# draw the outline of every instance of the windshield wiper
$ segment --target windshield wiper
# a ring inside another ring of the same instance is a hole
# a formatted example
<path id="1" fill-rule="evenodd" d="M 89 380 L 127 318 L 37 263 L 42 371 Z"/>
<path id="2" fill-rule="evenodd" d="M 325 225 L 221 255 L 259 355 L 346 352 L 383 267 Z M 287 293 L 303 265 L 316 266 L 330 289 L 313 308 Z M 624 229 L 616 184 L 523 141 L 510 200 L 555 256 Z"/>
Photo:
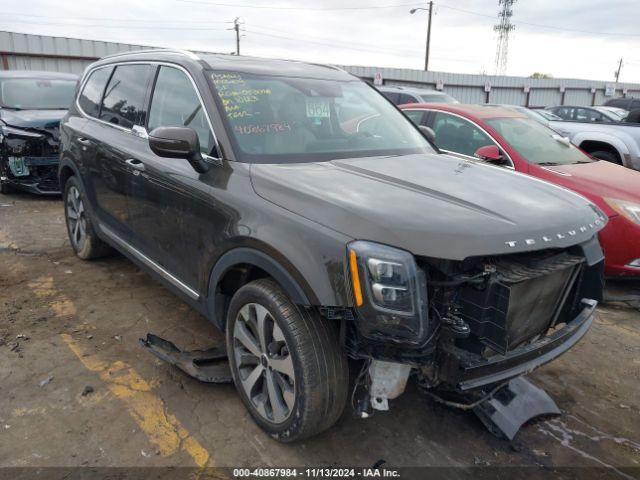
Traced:
<path id="1" fill-rule="evenodd" d="M 537 164 L 543 166 L 555 166 L 560 164 L 556 162 L 541 162 Z"/>

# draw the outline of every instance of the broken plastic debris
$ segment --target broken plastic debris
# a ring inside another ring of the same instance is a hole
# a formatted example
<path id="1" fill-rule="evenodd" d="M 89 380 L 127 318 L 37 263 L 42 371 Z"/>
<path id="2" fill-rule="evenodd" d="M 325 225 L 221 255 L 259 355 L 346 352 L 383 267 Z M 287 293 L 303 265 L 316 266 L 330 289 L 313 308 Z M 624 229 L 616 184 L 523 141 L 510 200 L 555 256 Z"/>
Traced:
<path id="1" fill-rule="evenodd" d="M 53 376 L 50 376 L 40 382 L 39 385 L 41 388 L 45 386 L 51 382 L 54 378 Z"/>

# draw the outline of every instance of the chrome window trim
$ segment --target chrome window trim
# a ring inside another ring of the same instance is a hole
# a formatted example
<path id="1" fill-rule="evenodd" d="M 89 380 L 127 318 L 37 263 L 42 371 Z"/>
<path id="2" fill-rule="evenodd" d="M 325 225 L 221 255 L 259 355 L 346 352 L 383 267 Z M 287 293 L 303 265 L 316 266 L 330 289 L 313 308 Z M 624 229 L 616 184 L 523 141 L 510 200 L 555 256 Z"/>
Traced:
<path id="1" fill-rule="evenodd" d="M 99 227 L 102 232 L 113 241 L 126 250 L 139 260 L 175 286 L 194 300 L 199 300 L 200 295 L 197 291 L 190 287 L 137 249 L 124 240 L 103 223 L 99 223 Z"/>
<path id="2" fill-rule="evenodd" d="M 144 126 L 135 125 L 130 129 L 99 119 L 84 112 L 79 103 L 79 99 L 90 76 L 98 69 L 114 67 L 125 65 L 156 65 L 179 69 L 186 75 L 195 91 L 206 118 L 209 128 L 214 140 L 214 145 L 217 151 L 221 151 L 217 136 L 216 135 L 212 123 L 201 94 L 194 80 L 189 72 L 183 67 L 177 64 L 163 61 L 122 61 L 96 66 L 87 71 L 84 76 L 77 95 L 75 99 L 75 105 L 78 110 L 86 119 L 95 121 L 134 135 L 143 138 L 148 138 L 148 132 Z M 223 160 L 219 157 L 215 157 L 208 155 L 202 155 L 207 159 L 212 159 L 218 161 Z M 152 104 L 154 90 L 150 97 L 149 106 Z M 155 91 L 155 83 L 153 87 Z"/>
<path id="3" fill-rule="evenodd" d="M 403 110 L 416 110 L 426 112 L 431 112 L 447 114 L 457 117 L 470 123 L 483 132 L 497 146 L 501 149 L 511 165 L 491 165 L 494 166 L 498 166 L 515 170 L 515 164 L 507 152 L 500 146 L 499 142 L 483 128 L 475 122 L 464 116 L 452 112 L 429 108 L 412 108 L 410 107 Z M 476 157 L 448 150 L 438 147 L 442 152 L 463 157 L 486 164 L 489 162 L 484 162 L 480 159 Z"/>

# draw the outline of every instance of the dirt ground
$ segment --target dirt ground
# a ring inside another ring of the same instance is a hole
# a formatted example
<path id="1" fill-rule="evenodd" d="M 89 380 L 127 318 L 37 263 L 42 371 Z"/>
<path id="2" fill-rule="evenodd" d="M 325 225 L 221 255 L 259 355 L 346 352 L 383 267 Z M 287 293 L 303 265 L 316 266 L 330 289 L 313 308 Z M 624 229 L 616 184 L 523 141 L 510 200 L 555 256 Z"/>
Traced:
<path id="1" fill-rule="evenodd" d="M 534 372 L 530 377 L 554 398 L 563 412 L 559 418 L 535 421 L 523 428 L 513 442 L 497 439 L 489 433 L 472 413 L 455 411 L 421 396 L 414 386 L 391 404 L 391 410 L 366 420 L 356 419 L 348 409 L 337 426 L 317 437 L 294 445 L 281 445 L 261 432 L 249 417 L 232 386 L 201 384 L 155 358 L 139 346 L 137 339 L 152 331 L 186 348 L 203 347 L 222 342 L 222 336 L 203 318 L 120 255 L 88 263 L 75 257 L 67 241 L 61 200 L 16 194 L 0 197 L 0 467 L 45 466 L 370 466 L 383 459 L 387 466 L 475 466 L 611 467 L 608 472 L 625 479 L 640 476 L 640 304 L 613 302 L 600 306 L 591 332 L 568 355 Z M 640 293 L 640 283 L 613 284 L 608 292 L 618 298 Z"/>

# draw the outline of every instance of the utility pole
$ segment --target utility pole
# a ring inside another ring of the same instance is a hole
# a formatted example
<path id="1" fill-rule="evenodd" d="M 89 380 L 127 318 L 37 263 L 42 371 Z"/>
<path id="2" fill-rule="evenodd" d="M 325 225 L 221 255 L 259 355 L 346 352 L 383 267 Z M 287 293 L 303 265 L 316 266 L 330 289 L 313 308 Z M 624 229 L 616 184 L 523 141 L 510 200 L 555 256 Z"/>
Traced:
<path id="1" fill-rule="evenodd" d="M 511 18 L 513 14 L 513 4 L 517 2 L 517 0 L 497 0 L 501 9 L 498 15 L 499 20 L 499 24 L 494 25 L 494 31 L 498 32 L 498 38 L 495 61 L 495 73 L 504 75 L 506 71 L 508 55 L 508 49 L 509 33 L 516 28 L 511 22 Z"/>
<path id="2" fill-rule="evenodd" d="M 234 29 L 236 33 L 236 55 L 239 56 L 240 54 L 240 28 L 239 30 L 240 25 L 239 21 L 239 17 L 236 17 L 234 21 Z"/>
<path id="3" fill-rule="evenodd" d="M 424 70 L 428 71 L 429 60 L 430 48 L 430 41 L 431 29 L 433 6 L 433 1 L 428 1 L 428 9 L 418 7 L 410 10 L 410 13 L 413 14 L 419 10 L 423 10 L 428 11 L 428 19 L 426 43 L 425 60 L 425 65 Z"/>
<path id="4" fill-rule="evenodd" d="M 623 60 L 622 57 L 619 61 L 619 65 L 617 70 L 615 74 L 615 82 L 618 83 L 621 70 L 623 64 Z"/>

